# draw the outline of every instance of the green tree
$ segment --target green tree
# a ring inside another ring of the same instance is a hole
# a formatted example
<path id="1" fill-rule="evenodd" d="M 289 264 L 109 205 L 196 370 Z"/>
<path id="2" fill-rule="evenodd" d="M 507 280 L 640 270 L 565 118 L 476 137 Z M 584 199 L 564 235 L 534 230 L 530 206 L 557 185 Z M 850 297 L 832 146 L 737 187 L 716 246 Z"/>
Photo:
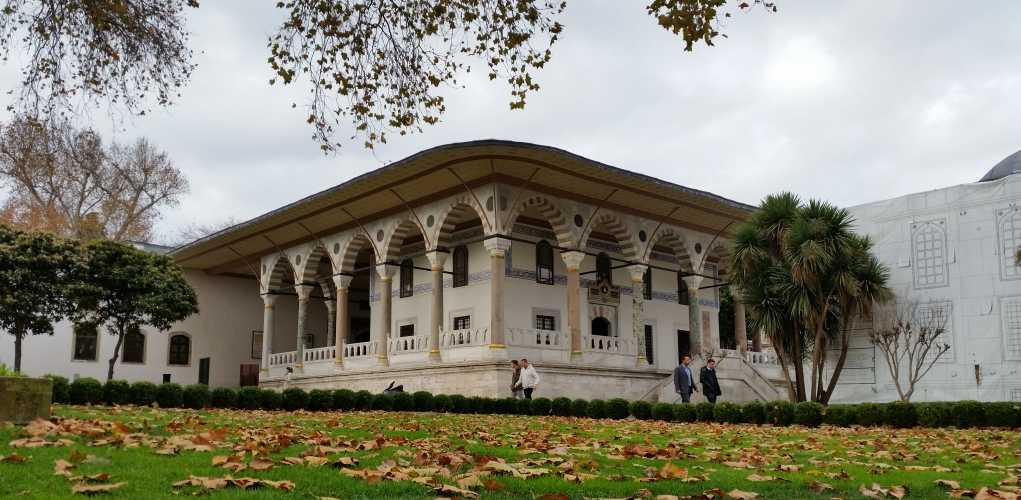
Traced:
<path id="1" fill-rule="evenodd" d="M 0 291 L 0 328 L 15 336 L 15 348 L 14 371 L 21 372 L 23 340 L 27 335 L 54 334 L 53 324 L 70 313 L 70 303 L 64 293 L 73 275 L 78 258 L 78 248 L 75 243 L 46 233 L 18 231 L 0 224 Z"/>
<path id="2" fill-rule="evenodd" d="M 749 220 L 737 228 L 732 251 L 734 265 L 732 281 L 743 290 L 743 299 L 753 319 L 753 326 L 769 336 L 780 360 L 791 400 L 802 401 L 809 399 L 826 404 L 833 393 L 847 358 L 851 322 L 857 317 L 870 315 L 873 305 L 889 300 L 893 295 L 887 286 L 889 272 L 871 252 L 872 242 L 851 230 L 852 219 L 848 211 L 814 199 L 806 204 L 789 192 L 767 197 Z M 837 359 L 827 371 L 831 346 L 837 351 Z M 806 360 L 810 369 L 807 379 L 805 372 Z M 794 371 L 794 379 L 790 380 L 790 370 Z"/>
<path id="3" fill-rule="evenodd" d="M 147 325 L 162 331 L 169 330 L 172 324 L 198 312 L 196 293 L 186 280 L 179 266 L 168 257 L 142 251 L 126 245 L 107 240 L 96 240 L 86 245 L 84 263 L 76 279 L 72 294 L 76 305 L 74 320 L 79 324 L 105 325 L 109 333 L 116 336 L 117 340 L 109 364 L 107 381 L 112 379 L 125 334 Z"/>

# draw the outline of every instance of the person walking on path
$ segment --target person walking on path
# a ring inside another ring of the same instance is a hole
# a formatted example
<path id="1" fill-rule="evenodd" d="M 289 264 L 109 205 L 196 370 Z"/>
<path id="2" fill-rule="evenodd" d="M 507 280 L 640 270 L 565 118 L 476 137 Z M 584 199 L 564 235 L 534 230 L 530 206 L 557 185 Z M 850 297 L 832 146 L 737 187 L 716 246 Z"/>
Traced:
<path id="1" fill-rule="evenodd" d="M 537 387 L 540 381 L 540 377 L 535 369 L 534 365 L 530 364 L 528 360 L 523 358 L 521 361 L 521 366 L 522 366 L 519 384 L 523 390 L 525 399 L 532 399 L 532 394 Z"/>
<path id="2" fill-rule="evenodd" d="M 715 404 L 717 397 L 722 394 L 715 369 L 716 365 L 716 361 L 711 358 L 707 361 L 707 365 L 700 370 L 700 383 L 702 384 L 703 394 L 710 404 Z"/>
<path id="3" fill-rule="evenodd" d="M 681 364 L 675 368 L 673 376 L 674 380 L 675 392 L 680 395 L 683 403 L 689 403 L 691 395 L 696 389 L 690 368 L 691 358 L 689 355 L 684 355 L 681 360 Z"/>
<path id="4" fill-rule="evenodd" d="M 515 399 L 523 399 L 523 391 L 520 385 L 521 367 L 517 360 L 511 360 L 512 370 L 512 380 L 511 384 L 512 396 Z"/>

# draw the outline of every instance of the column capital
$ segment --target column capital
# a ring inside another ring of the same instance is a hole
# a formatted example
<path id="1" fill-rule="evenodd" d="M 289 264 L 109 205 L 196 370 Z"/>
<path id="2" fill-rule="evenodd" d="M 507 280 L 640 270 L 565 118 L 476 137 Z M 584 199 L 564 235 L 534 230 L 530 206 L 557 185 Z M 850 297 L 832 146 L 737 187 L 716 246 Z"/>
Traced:
<path id="1" fill-rule="evenodd" d="M 261 295 L 263 300 L 265 308 L 273 308 L 278 297 L 279 296 L 275 294 L 266 293 Z"/>
<path id="2" fill-rule="evenodd" d="M 632 283 L 643 283 L 644 281 L 645 274 L 648 268 L 648 266 L 644 264 L 635 264 L 627 266 L 627 267 Z"/>
<path id="3" fill-rule="evenodd" d="M 445 263 L 450 253 L 444 250 L 432 250 L 425 254 L 430 264 L 432 270 L 437 271 L 442 271 Z"/>
<path id="4" fill-rule="evenodd" d="M 483 241 L 484 246 L 489 252 L 490 256 L 495 257 L 503 257 L 508 249 L 511 247 L 511 240 L 505 238 L 496 237 L 490 238 Z"/>
<path id="5" fill-rule="evenodd" d="M 398 266 L 389 264 L 379 264 L 375 266 L 375 268 L 377 274 L 381 280 L 391 280 L 398 270 L 399 268 Z"/>
<path id="6" fill-rule="evenodd" d="M 306 301 L 310 298 L 311 293 L 315 287 L 314 285 L 306 284 L 298 284 L 294 286 L 299 301 Z"/>
<path id="7" fill-rule="evenodd" d="M 576 250 L 569 251 L 565 251 L 560 254 L 565 264 L 569 271 L 577 271 L 579 268 L 586 255 L 584 252 Z"/>
<path id="8" fill-rule="evenodd" d="M 686 284 L 689 291 L 693 291 L 697 293 L 701 284 L 703 277 L 698 275 L 690 275 L 682 278 Z"/>
<path id="9" fill-rule="evenodd" d="M 333 281 L 337 289 L 345 289 L 349 287 L 354 277 L 350 275 L 333 275 Z"/>

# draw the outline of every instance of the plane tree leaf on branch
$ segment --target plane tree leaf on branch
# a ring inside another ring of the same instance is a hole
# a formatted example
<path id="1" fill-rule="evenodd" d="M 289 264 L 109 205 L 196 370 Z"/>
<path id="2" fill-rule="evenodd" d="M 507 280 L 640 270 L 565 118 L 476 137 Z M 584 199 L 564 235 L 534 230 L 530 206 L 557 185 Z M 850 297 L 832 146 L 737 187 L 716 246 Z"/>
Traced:
<path id="1" fill-rule="evenodd" d="M 896 389 L 902 401 L 910 401 L 917 384 L 952 347 L 943 341 L 948 319 L 946 309 L 939 304 L 922 304 L 916 301 L 904 300 L 876 310 L 873 319 L 873 328 L 869 335 L 871 342 L 880 350 L 888 367 Z"/>
<path id="2" fill-rule="evenodd" d="M 98 134 L 88 129 L 76 129 L 64 120 L 41 121 L 19 116 L 0 127 L 0 183 L 8 188 L 8 196 L 0 210 L 0 220 L 20 228 L 46 230 L 68 237 L 87 240 L 102 237 L 120 241 L 148 239 L 162 209 L 175 206 L 188 189 L 188 182 L 166 153 L 157 149 L 144 138 L 129 145 L 104 144 Z"/>

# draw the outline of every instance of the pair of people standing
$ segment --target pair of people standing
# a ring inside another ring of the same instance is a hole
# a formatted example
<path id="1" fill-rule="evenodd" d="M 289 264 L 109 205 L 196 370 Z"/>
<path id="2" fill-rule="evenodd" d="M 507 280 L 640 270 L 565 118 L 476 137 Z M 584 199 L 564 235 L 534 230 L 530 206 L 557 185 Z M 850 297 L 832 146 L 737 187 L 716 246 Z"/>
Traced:
<path id="1" fill-rule="evenodd" d="M 683 403 L 689 403 L 692 393 L 697 391 L 690 367 L 691 357 L 687 355 L 684 355 L 679 366 L 675 368 L 673 376 L 674 380 L 675 392 L 680 395 Z M 716 365 L 716 361 L 710 357 L 705 367 L 700 370 L 699 380 L 703 387 L 703 393 L 709 403 L 715 404 L 717 397 L 722 394 L 715 369 Z"/>
<path id="2" fill-rule="evenodd" d="M 515 360 L 511 360 L 512 368 L 512 377 L 511 390 L 515 399 L 532 399 L 532 395 L 538 384 L 540 379 L 534 365 L 530 364 L 527 359 L 524 358 L 519 361 Z"/>

